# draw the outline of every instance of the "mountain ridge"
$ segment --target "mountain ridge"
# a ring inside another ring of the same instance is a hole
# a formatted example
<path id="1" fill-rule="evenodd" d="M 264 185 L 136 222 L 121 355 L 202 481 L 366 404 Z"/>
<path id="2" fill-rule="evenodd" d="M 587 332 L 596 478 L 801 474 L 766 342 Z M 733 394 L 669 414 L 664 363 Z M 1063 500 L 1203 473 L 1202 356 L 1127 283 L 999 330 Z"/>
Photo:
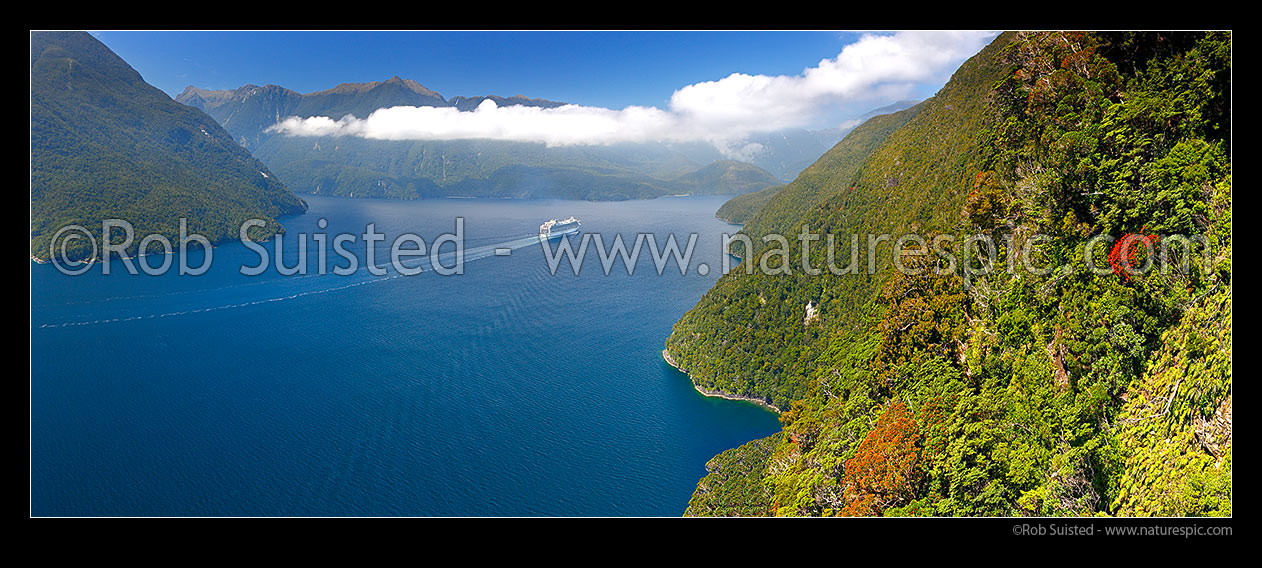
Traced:
<path id="1" fill-rule="evenodd" d="M 706 143 L 618 145 L 601 147 L 533 149 L 529 143 L 461 140 L 398 141 L 383 145 L 341 138 L 290 137 L 267 130 L 286 117 L 326 116 L 336 120 L 349 115 L 364 118 L 379 108 L 394 106 L 426 106 L 470 112 L 489 99 L 499 106 L 560 107 L 568 103 L 517 95 L 456 96 L 447 98 L 413 80 L 395 76 L 385 81 L 347 83 L 304 95 L 284 87 L 247 85 L 231 90 L 210 90 L 189 86 L 174 99 L 202 109 L 215 118 L 242 144 L 294 185 L 295 191 L 413 198 L 452 194 L 496 196 L 516 192 L 491 179 L 505 180 L 512 176 L 495 176 L 496 169 L 510 165 L 535 168 L 530 177 L 589 184 L 597 189 L 578 193 L 558 187 L 566 195 L 585 195 L 594 200 L 699 192 L 737 195 L 781 184 L 786 176 L 795 176 L 852 128 L 847 126 L 817 131 L 793 129 L 750 137 L 751 146 L 760 149 L 741 161 L 765 170 L 769 175 L 755 174 Z M 725 163 L 729 175 L 709 176 L 713 183 L 703 187 L 680 176 L 694 172 L 693 180 L 708 176 L 702 171 L 718 162 Z M 347 149 L 371 146 L 390 157 L 329 155 L 327 147 Z M 908 104 L 905 100 L 865 113 L 873 116 Z M 610 168 L 625 170 L 620 179 L 610 177 Z M 436 165 L 426 160 L 441 155 L 441 163 Z M 455 150 L 463 147 L 478 147 L 471 153 Z M 745 179 L 738 182 L 737 171 L 743 172 Z M 655 178 L 646 184 L 639 177 Z"/>
<path id="2" fill-rule="evenodd" d="M 194 108 L 177 103 L 148 83 L 128 64 L 87 32 L 32 32 L 31 41 L 31 257 L 48 259 L 50 239 L 60 227 L 73 224 L 99 228 L 104 218 L 119 218 L 132 222 L 137 234 L 132 250 L 144 234 L 159 233 L 178 243 L 179 218 L 187 218 L 189 231 L 202 234 L 215 243 L 238 238 L 240 224 L 250 218 L 265 218 L 267 226 L 255 233 L 263 237 L 284 230 L 275 218 L 307 208 L 268 168 L 237 143 L 213 118 Z M 80 259 L 92 254 L 81 240 L 69 255 Z"/>
<path id="3" fill-rule="evenodd" d="M 281 119 L 289 117 L 328 116 L 336 120 L 352 114 L 365 119 L 372 111 L 393 106 L 426 106 L 442 108 L 454 107 L 462 111 L 472 110 L 487 99 L 501 106 L 517 105 L 550 108 L 563 106 L 567 103 L 527 97 L 519 94 L 508 97 L 494 95 L 446 97 L 416 81 L 395 75 L 385 81 L 345 82 L 333 87 L 304 94 L 276 84 L 258 85 L 248 84 L 232 89 L 206 89 L 190 85 L 172 99 L 177 102 L 198 108 L 218 120 L 246 147 L 254 150 L 271 136 L 266 130 Z M 266 109 L 251 109 L 251 99 L 260 96 L 269 97 Z M 231 118 L 255 113 L 267 118 L 270 122 L 254 118 L 231 124 Z"/>
<path id="4" fill-rule="evenodd" d="M 676 194 L 738 194 L 780 184 L 779 179 L 755 166 L 722 159 L 698 164 L 690 156 L 659 143 L 551 148 L 539 143 L 480 140 L 384 141 L 346 137 L 292 137 L 268 131 L 269 127 L 290 116 L 365 117 L 380 108 L 404 105 L 472 110 L 489 100 L 500 106 L 558 107 L 567 104 L 518 94 L 507 98 L 495 95 L 446 98 L 414 81 L 396 76 L 383 82 L 349 83 L 304 95 L 283 87 L 246 85 L 233 90 L 210 90 L 189 86 L 175 100 L 204 110 L 298 192 L 396 198 L 416 198 L 445 196 L 526 197 L 563 197 L 598 200 L 647 198 Z"/>

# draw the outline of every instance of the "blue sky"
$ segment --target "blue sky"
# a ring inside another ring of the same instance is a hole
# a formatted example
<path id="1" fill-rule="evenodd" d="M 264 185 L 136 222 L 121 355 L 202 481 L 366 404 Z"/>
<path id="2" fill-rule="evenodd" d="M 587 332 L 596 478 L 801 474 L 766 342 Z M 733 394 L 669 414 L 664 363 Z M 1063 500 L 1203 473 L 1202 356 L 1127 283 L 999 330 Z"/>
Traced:
<path id="1" fill-rule="evenodd" d="M 629 105 L 664 106 L 674 90 L 694 82 L 720 79 L 734 72 L 790 76 L 837 54 L 861 35 L 848 32 L 156 32 L 102 31 L 94 35 L 140 72 L 147 81 L 173 96 L 189 85 L 222 90 L 248 84 L 278 84 L 304 93 L 329 88 L 339 83 L 383 80 L 395 75 L 417 81 L 449 97 L 457 95 L 518 94 L 617 109 Z M 919 88 L 916 99 L 929 96 L 941 86 L 940 82 Z"/>
<path id="2" fill-rule="evenodd" d="M 473 111 L 428 107 L 399 107 L 378 110 L 367 117 L 286 117 L 274 127 L 284 134 L 299 136 L 348 136 L 400 140 L 480 138 L 576 145 L 650 142 L 709 142 L 729 156 L 747 156 L 760 150 L 750 136 L 794 128 L 821 129 L 853 124 L 855 116 L 899 100 L 928 98 L 940 88 L 958 66 L 998 34 L 982 31 L 814 32 L 140 32 L 105 31 L 92 33 L 140 72 L 148 82 L 174 96 L 188 85 L 225 90 L 248 84 L 277 84 L 306 94 L 342 83 L 380 81 L 395 75 L 414 80 L 446 96 L 523 95 L 573 103 L 559 109 L 483 106 Z"/>

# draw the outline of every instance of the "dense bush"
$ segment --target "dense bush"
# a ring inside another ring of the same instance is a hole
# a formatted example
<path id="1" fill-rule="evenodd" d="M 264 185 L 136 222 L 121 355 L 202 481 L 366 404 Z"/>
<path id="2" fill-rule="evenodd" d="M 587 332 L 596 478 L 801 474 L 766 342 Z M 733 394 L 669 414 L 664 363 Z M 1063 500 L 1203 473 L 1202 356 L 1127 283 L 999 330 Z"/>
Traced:
<path id="1" fill-rule="evenodd" d="M 1231 512 L 1231 314 L 1230 35 L 1222 33 L 1039 33 L 1005 34 L 962 67 L 936 97 L 921 104 L 917 116 L 888 136 L 851 176 L 833 181 L 833 196 L 800 215 L 793 226 L 834 231 L 994 236 L 1001 266 L 1027 245 L 1047 271 L 1022 268 L 966 275 L 963 261 L 953 269 L 912 275 L 891 270 L 885 258 L 874 275 L 799 277 L 729 274 L 677 325 L 666 346 L 701 384 L 729 392 L 766 396 L 783 409 L 784 434 L 760 475 L 771 496 L 766 515 L 1223 515 Z M 1159 250 L 1180 236 L 1199 236 L 1171 257 L 1189 269 L 1132 273 L 1124 269 L 1147 260 L 1146 243 Z M 818 325 L 804 325 L 800 308 L 810 301 L 821 307 Z M 1096 235 L 1130 240 L 1087 249 Z M 1081 260 L 1089 249 L 1101 271 L 1091 271 Z M 942 268 L 942 257 L 927 257 L 925 267 Z M 792 183 L 763 209 L 789 194 Z"/>

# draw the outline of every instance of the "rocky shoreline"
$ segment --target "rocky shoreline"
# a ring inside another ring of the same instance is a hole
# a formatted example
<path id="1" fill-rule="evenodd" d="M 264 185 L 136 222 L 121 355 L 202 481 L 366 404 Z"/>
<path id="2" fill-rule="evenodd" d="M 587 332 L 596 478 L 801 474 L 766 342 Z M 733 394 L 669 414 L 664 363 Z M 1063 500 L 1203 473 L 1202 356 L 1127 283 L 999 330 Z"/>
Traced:
<path id="1" fill-rule="evenodd" d="M 730 400 L 744 401 L 754 403 L 778 414 L 783 411 L 779 408 L 769 403 L 763 399 L 726 393 L 704 389 L 689 374 L 689 378 L 693 385 L 696 391 L 706 396 L 720 398 Z M 661 353 L 663 358 L 666 362 L 677 370 L 688 375 L 688 372 L 680 367 L 673 359 L 668 350 L 664 349 Z"/>

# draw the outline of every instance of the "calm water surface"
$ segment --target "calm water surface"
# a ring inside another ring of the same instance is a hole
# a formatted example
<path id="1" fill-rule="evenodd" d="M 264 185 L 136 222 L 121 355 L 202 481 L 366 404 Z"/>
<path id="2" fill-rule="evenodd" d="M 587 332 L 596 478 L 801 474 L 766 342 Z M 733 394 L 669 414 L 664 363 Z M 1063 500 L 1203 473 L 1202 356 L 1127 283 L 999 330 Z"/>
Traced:
<path id="1" fill-rule="evenodd" d="M 466 258 L 464 275 L 375 276 L 365 271 L 363 239 L 346 246 L 359 257 L 361 270 L 354 275 L 281 276 L 273 267 L 260 276 L 242 276 L 238 269 L 258 264 L 258 256 L 237 242 L 215 248 L 211 272 L 200 276 L 129 276 L 116 260 L 108 277 L 96 267 L 83 276 L 65 277 L 48 264 L 31 266 L 31 430 L 32 513 L 40 515 L 680 515 L 712 455 L 779 429 L 775 415 L 751 404 L 703 397 L 658 355 L 673 323 L 712 286 L 720 270 L 720 235 L 734 228 L 712 217 L 724 198 L 677 198 L 624 202 L 465 200 L 390 201 L 312 197 L 308 214 L 284 218 L 286 266 L 296 264 L 299 233 L 362 233 L 369 222 L 388 239 L 377 245 L 376 263 L 389 262 L 389 241 L 405 231 L 432 238 L 455 230 L 455 217 L 464 217 Z M 484 251 L 534 233 L 542 220 L 578 216 L 587 232 L 634 241 L 636 233 L 675 234 L 682 244 L 693 231 L 700 234 L 688 274 L 680 275 L 674 263 L 659 277 L 646 253 L 630 277 L 619 264 L 605 277 L 594 254 L 576 277 L 566 263 L 552 276 L 538 245 L 515 249 L 511 256 L 488 256 Z M 315 269 L 317 242 L 308 236 L 310 267 Z M 347 264 L 329 249 L 328 266 Z M 696 274 L 698 262 L 714 268 L 707 276 Z"/>

